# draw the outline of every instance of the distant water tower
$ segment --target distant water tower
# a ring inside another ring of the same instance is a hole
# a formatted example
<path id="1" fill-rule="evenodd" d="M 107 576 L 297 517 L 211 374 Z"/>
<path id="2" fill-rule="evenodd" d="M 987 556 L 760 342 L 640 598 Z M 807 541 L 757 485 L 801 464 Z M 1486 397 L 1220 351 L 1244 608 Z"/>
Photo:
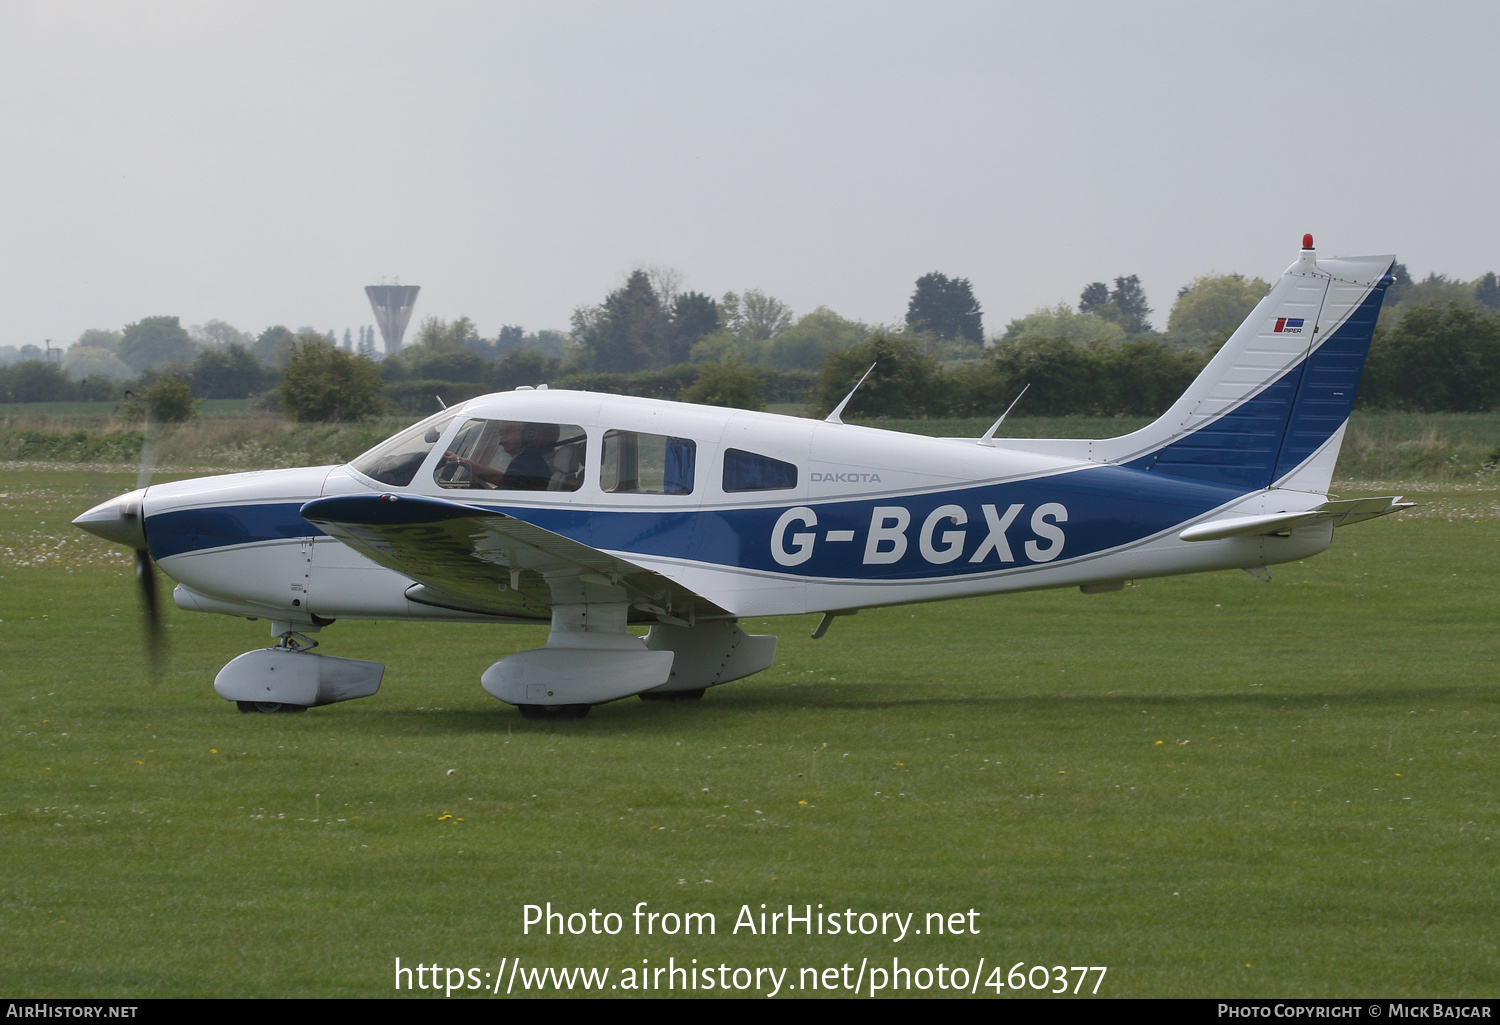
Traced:
<path id="1" fill-rule="evenodd" d="M 420 286 L 382 285 L 367 285 L 365 289 L 384 340 L 385 352 L 388 356 L 400 350 L 404 334 L 410 319 Z"/>

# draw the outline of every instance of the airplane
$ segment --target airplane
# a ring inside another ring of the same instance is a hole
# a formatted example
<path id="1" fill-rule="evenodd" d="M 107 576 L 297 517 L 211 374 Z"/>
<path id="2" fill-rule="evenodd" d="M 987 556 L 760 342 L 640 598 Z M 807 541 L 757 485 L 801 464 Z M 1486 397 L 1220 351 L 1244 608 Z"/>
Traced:
<path id="1" fill-rule="evenodd" d="M 534 386 L 471 399 L 405 429 L 345 465 L 260 471 L 150 485 L 101 503 L 73 521 L 80 528 L 135 548 L 148 614 L 154 612 L 152 563 L 175 581 L 178 608 L 270 621 L 274 646 L 241 654 L 218 672 L 214 690 L 246 712 L 294 712 L 376 693 L 384 665 L 314 652 L 315 635 L 341 618 L 551 624 L 545 646 L 501 657 L 480 676 L 483 689 L 529 718 L 574 718 L 617 698 L 690 699 L 771 666 L 777 637 L 746 633 L 743 618 L 822 613 L 815 638 L 837 617 L 865 608 L 1061 587 L 1107 593 L 1135 579 L 1236 568 L 1264 576 L 1266 566 L 1307 558 L 1329 547 L 1335 527 L 1408 508 L 1398 497 L 1330 501 L 1328 490 L 1394 256 L 1319 259 L 1308 234 L 1295 262 L 1166 413 L 1133 434 L 1097 440 L 995 438 L 1004 416 L 979 439 L 932 438 L 843 424 L 845 401 L 824 420 Z"/>

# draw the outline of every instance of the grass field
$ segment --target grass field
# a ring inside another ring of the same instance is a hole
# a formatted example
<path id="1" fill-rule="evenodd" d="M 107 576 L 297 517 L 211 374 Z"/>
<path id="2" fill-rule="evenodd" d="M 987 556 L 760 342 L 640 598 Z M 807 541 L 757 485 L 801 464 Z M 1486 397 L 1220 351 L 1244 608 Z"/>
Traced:
<path id="1" fill-rule="evenodd" d="M 171 660 L 159 680 L 147 678 L 127 553 L 72 529 L 67 522 L 98 497 L 134 487 L 134 473 L 0 467 L 0 906 L 0 980 L 10 996 L 391 996 L 400 963 L 506 971 L 504 965 L 629 969 L 676 964 L 785 969 L 791 987 L 805 968 L 962 966 L 986 996 L 993 966 L 1107 966 L 1100 996 L 1493 996 L 1500 988 L 1500 774 L 1496 571 L 1500 566 L 1500 494 L 1475 484 L 1408 487 L 1420 509 L 1340 531 L 1332 550 L 1261 583 L 1240 572 L 1146 581 L 1111 596 L 1062 591 L 863 612 L 810 641 L 811 616 L 746 624 L 782 637 L 775 667 L 687 706 L 618 701 L 575 723 L 531 723 L 480 690 L 478 674 L 501 655 L 542 643 L 537 629 L 344 622 L 322 633 L 323 651 L 388 663 L 380 695 L 295 716 L 243 716 L 211 692 L 212 675 L 234 654 L 270 643 L 266 624 L 170 611 Z M 977 935 L 767 936 L 732 931 L 742 906 L 855 912 L 976 913 Z M 556 910 L 622 914 L 620 935 L 523 935 L 523 905 L 550 902 Z M 634 936 L 630 912 L 643 900 L 649 912 L 714 912 L 714 936 Z M 1345 482 L 1345 496 L 1379 489 Z"/>
<path id="2" fill-rule="evenodd" d="M 0 403 L 0 416 L 15 417 L 33 417 L 104 418 L 114 415 L 118 410 L 120 403 L 101 401 L 52 401 L 54 402 Z M 201 415 L 207 418 L 226 417 L 239 417 L 249 415 L 252 399 L 204 399 L 200 408 Z"/>
<path id="3" fill-rule="evenodd" d="M 219 406 L 195 422 L 161 426 L 155 433 L 157 466 L 222 470 L 307 465 L 346 461 L 413 421 L 412 416 L 386 416 L 361 423 L 299 424 L 272 415 L 247 413 L 245 400 L 213 400 Z M 1500 456 L 1500 412 L 1473 414 L 1415 414 L 1355 411 L 1337 469 L 1340 478 L 1493 483 Z M 135 461 L 141 446 L 140 425 L 112 418 L 108 403 L 40 403 L 0 408 L 18 413 L 0 416 L 0 460 L 81 463 Z M 1128 433 L 1146 424 L 1146 418 L 1034 417 L 1008 417 L 1001 436 L 1022 437 L 1108 438 Z M 977 438 L 992 424 L 989 418 L 862 421 L 867 425 L 931 436 Z M 775 412 L 796 412 L 796 406 Z"/>

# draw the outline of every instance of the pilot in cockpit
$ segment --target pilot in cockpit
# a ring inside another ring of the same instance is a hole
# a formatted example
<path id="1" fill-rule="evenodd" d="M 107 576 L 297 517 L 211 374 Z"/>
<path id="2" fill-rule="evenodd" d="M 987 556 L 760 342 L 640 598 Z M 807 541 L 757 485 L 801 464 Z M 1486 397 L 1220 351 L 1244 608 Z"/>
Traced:
<path id="1" fill-rule="evenodd" d="M 531 422 L 500 421 L 498 425 L 497 447 L 511 457 L 503 470 L 449 451 L 444 454 L 444 463 L 456 463 L 468 469 L 474 481 L 496 488 L 510 490 L 548 490 L 553 474 L 551 459 L 560 438 L 560 425 Z"/>

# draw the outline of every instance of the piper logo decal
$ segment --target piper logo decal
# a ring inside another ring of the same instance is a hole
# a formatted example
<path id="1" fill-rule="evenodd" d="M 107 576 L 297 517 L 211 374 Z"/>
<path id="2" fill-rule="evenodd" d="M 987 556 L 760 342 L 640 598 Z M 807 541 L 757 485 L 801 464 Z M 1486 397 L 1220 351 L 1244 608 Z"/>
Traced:
<path id="1" fill-rule="evenodd" d="M 1293 318 L 1281 317 L 1277 319 L 1274 329 L 1274 333 L 1285 333 L 1298 334 L 1302 333 L 1305 322 L 1305 318 Z"/>

